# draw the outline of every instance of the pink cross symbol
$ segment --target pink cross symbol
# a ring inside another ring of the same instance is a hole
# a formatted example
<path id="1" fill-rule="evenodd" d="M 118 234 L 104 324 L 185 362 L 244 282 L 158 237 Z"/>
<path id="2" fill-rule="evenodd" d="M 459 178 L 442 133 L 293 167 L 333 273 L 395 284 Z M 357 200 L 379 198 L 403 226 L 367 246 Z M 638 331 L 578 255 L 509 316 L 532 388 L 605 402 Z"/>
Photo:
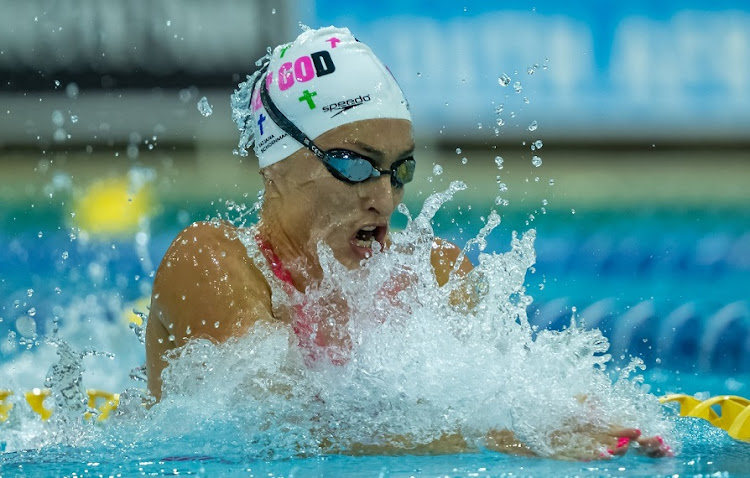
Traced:
<path id="1" fill-rule="evenodd" d="M 336 37 L 333 37 L 327 40 L 326 41 L 330 42 L 331 46 L 331 48 L 336 48 L 337 45 L 341 40 Z"/>

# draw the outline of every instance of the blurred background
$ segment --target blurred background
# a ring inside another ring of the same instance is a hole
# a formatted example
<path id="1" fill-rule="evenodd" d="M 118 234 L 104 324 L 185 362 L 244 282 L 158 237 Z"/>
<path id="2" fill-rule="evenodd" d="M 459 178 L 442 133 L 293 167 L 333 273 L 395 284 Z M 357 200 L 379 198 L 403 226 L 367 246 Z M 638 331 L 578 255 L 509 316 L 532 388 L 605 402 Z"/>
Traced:
<path id="1" fill-rule="evenodd" d="M 37 384 L 49 365 L 17 365 L 39 363 L 41 338 L 57 322 L 72 342 L 118 353 L 121 371 L 142 359 L 137 341 L 120 339 L 129 322 L 139 320 L 132 310 L 145 311 L 155 270 L 175 233 L 191 222 L 217 216 L 239 222 L 253 220 L 252 207 L 261 188 L 255 160 L 234 155 L 239 135 L 230 117 L 229 96 L 268 48 L 295 38 L 302 26 L 346 26 L 382 58 L 402 85 L 414 113 L 420 177 L 407 192 L 406 203 L 415 213 L 428 195 L 461 178 L 469 187 L 435 217 L 436 231 L 461 245 L 477 232 L 493 208 L 503 217 L 487 250 L 507 251 L 512 231 L 537 230 L 538 266 L 527 275 L 531 321 L 541 327 L 564 328 L 574 313 L 589 326 L 603 328 L 617 356 L 637 355 L 670 369 L 707 370 L 746 374 L 750 367 L 750 313 L 748 309 L 750 255 L 750 5 L 740 0 L 527 2 L 467 0 L 350 2 L 287 0 L 270 1 L 116 0 L 0 0 L 0 365 L 7 381 Z M 102 366 L 101 382 L 115 388 L 122 384 L 106 372 L 110 365 Z"/>

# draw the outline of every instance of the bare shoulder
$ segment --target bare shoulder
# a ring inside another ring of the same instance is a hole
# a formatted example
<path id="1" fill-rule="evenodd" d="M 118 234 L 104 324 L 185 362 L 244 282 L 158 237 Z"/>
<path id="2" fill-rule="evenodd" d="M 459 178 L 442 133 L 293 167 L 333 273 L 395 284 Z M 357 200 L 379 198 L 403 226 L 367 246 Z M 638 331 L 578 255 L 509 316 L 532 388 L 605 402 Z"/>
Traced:
<path id="1" fill-rule="evenodd" d="M 178 346 L 191 337 L 205 337 L 221 341 L 244 332 L 258 319 L 271 317 L 270 292 L 267 282 L 248 256 L 246 248 L 239 238 L 237 229 L 229 224 L 200 222 L 191 225 L 180 232 L 167 251 L 156 274 L 153 291 L 151 317 L 159 321 L 168 331 Z"/>
<path id="2" fill-rule="evenodd" d="M 456 263 L 460 256 L 461 250 L 458 246 L 448 241 L 436 237 L 432 245 L 431 262 L 435 272 L 438 283 L 441 286 L 447 283 L 451 272 L 454 268 Z M 473 265 L 468 258 L 464 258 L 461 263 L 457 271 L 459 275 L 465 275 L 473 269 Z"/>
<path id="3" fill-rule="evenodd" d="M 205 338 L 218 342 L 244 334 L 257 320 L 272 320 L 270 289 L 262 274 L 248 257 L 247 250 L 239 238 L 237 229 L 227 224 L 215 224 L 202 222 L 193 224 L 180 232 L 167 251 L 160 265 L 155 278 L 146 335 L 146 362 L 149 390 L 156 399 L 161 399 L 161 373 L 166 366 L 165 354 L 170 350 L 183 345 L 191 338 Z"/>

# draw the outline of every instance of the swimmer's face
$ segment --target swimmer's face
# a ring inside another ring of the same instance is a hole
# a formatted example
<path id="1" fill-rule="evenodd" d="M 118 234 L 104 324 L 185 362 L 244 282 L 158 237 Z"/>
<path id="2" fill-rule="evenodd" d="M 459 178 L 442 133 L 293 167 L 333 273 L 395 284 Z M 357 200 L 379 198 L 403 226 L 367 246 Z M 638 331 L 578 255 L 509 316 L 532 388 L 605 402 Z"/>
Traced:
<path id="1" fill-rule="evenodd" d="M 385 175 L 355 184 L 349 184 L 334 177 L 320 160 L 305 148 L 286 159 L 267 168 L 263 174 L 274 183 L 272 188 L 267 187 L 267 193 L 275 195 L 274 199 L 281 208 L 271 207 L 273 217 L 264 220 L 277 222 L 295 249 L 294 253 L 316 263 L 316 244 L 321 240 L 331 248 L 337 260 L 350 269 L 358 267 L 361 260 L 369 256 L 374 240 L 383 245 L 388 233 L 390 217 L 403 198 L 404 188 L 393 187 L 389 176 Z M 395 161 L 413 156 L 414 148 L 411 123 L 405 120 L 391 119 L 371 119 L 340 126 L 315 138 L 315 142 L 322 150 L 345 149 L 370 159 L 375 166 L 381 169 L 389 169 Z"/>

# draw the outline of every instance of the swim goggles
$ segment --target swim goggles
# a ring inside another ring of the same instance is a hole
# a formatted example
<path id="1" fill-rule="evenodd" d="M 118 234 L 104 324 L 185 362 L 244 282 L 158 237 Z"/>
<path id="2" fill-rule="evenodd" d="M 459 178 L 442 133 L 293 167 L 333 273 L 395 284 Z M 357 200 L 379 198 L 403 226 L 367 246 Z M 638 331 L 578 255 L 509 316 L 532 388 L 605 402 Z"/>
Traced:
<path id="1" fill-rule="evenodd" d="M 261 101 L 271 120 L 294 139 L 306 147 L 317 157 L 321 160 L 331 174 L 338 179 L 349 184 L 360 183 L 385 174 L 390 176 L 391 185 L 396 188 L 401 188 L 407 183 L 413 180 L 416 162 L 413 157 L 403 158 L 393 163 L 389 169 L 382 169 L 375 166 L 370 158 L 349 150 L 342 149 L 322 150 L 290 120 L 281 112 L 271 99 L 265 81 L 259 81 L 267 71 L 267 63 L 256 78 L 253 89 L 260 83 L 260 95 Z"/>

